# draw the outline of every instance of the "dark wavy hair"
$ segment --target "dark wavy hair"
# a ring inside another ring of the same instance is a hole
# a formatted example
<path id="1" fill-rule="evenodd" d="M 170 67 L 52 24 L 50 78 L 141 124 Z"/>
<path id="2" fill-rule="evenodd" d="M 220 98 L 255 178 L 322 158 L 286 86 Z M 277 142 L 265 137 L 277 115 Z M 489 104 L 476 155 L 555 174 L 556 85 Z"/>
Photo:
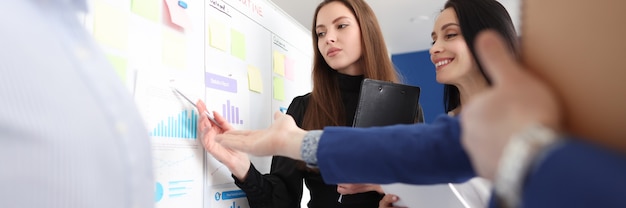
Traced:
<path id="1" fill-rule="evenodd" d="M 461 32 L 472 55 L 479 69 L 489 85 L 491 85 L 491 79 L 485 74 L 481 64 L 477 59 L 474 45 L 476 36 L 483 30 L 490 29 L 499 32 L 515 56 L 519 58 L 519 45 L 517 35 L 511 18 L 505 7 L 495 0 L 448 0 L 445 5 L 443 10 L 450 8 L 454 9 L 458 19 Z M 457 87 L 453 85 L 446 84 L 444 87 L 444 108 L 446 112 L 452 111 L 461 105 L 460 97 L 460 93 Z"/>

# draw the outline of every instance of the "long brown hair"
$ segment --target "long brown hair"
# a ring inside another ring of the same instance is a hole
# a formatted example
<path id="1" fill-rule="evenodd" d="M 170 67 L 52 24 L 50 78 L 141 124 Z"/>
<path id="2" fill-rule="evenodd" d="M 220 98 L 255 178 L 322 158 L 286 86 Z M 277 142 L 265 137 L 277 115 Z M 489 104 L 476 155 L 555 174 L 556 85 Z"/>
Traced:
<path id="1" fill-rule="evenodd" d="M 345 125 L 345 114 L 336 77 L 336 73 L 326 62 L 318 49 L 318 40 L 315 28 L 318 13 L 321 8 L 331 2 L 340 2 L 350 9 L 357 20 L 361 30 L 361 40 L 362 56 L 358 61 L 359 66 L 363 71 L 364 78 L 368 78 L 393 82 L 399 82 L 399 77 L 392 63 L 377 19 L 373 11 L 367 3 L 362 0 L 326 0 L 319 4 L 315 11 L 315 15 L 313 19 L 312 34 L 314 52 L 314 61 L 312 73 L 313 81 L 313 88 L 306 112 L 303 119 L 303 124 L 302 128 L 307 130 L 322 129 L 326 126 L 341 126 Z"/>

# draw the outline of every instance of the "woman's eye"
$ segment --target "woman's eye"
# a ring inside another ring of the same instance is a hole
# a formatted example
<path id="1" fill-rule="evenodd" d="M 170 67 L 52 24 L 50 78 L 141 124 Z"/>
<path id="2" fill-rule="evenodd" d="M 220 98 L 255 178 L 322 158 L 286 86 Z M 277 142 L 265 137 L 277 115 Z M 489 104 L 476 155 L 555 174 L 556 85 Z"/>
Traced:
<path id="1" fill-rule="evenodd" d="M 338 25 L 338 27 L 339 29 L 344 28 L 348 26 L 347 24 L 342 24 Z"/>
<path id="2" fill-rule="evenodd" d="M 317 37 L 322 37 L 327 33 L 323 32 L 319 32 L 318 34 L 317 32 Z"/>
<path id="3" fill-rule="evenodd" d="M 446 39 L 450 39 L 455 37 L 459 34 L 453 33 L 452 34 L 448 34 L 444 37 L 446 37 Z"/>

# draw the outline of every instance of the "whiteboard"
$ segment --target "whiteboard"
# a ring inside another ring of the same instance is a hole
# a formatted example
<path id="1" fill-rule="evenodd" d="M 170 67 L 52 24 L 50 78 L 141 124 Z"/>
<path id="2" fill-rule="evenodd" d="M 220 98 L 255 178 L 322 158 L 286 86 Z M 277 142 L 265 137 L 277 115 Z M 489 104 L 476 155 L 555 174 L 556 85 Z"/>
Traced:
<path id="1" fill-rule="evenodd" d="M 193 100 L 203 99 L 209 109 L 221 113 L 236 129 L 259 129 L 268 127 L 272 122 L 273 113 L 287 108 L 294 97 L 309 92 L 311 88 L 312 49 L 310 32 L 269 1 L 264 0 L 90 0 L 90 12 L 78 17 L 94 37 L 128 89 L 133 94 L 151 137 L 155 180 L 155 207 L 226 207 L 239 208 L 248 207 L 245 195 L 235 186 L 228 170 L 204 151 L 197 139 L 196 125 L 197 111 L 190 104 L 172 92 L 172 88 L 177 88 Z M 269 172 L 271 159 L 267 157 L 251 157 L 252 161 L 262 174 Z"/>

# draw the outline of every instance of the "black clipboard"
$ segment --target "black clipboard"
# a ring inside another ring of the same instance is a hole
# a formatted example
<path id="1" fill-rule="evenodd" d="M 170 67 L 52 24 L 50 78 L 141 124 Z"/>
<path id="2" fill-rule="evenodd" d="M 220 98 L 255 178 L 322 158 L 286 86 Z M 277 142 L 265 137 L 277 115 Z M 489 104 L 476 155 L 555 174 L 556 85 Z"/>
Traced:
<path id="1" fill-rule="evenodd" d="M 354 118 L 353 127 L 362 127 L 383 126 L 399 124 L 411 124 L 416 122 L 416 118 L 419 112 L 419 103 L 420 87 L 406 85 L 371 79 L 365 79 L 362 83 L 358 106 Z"/>

